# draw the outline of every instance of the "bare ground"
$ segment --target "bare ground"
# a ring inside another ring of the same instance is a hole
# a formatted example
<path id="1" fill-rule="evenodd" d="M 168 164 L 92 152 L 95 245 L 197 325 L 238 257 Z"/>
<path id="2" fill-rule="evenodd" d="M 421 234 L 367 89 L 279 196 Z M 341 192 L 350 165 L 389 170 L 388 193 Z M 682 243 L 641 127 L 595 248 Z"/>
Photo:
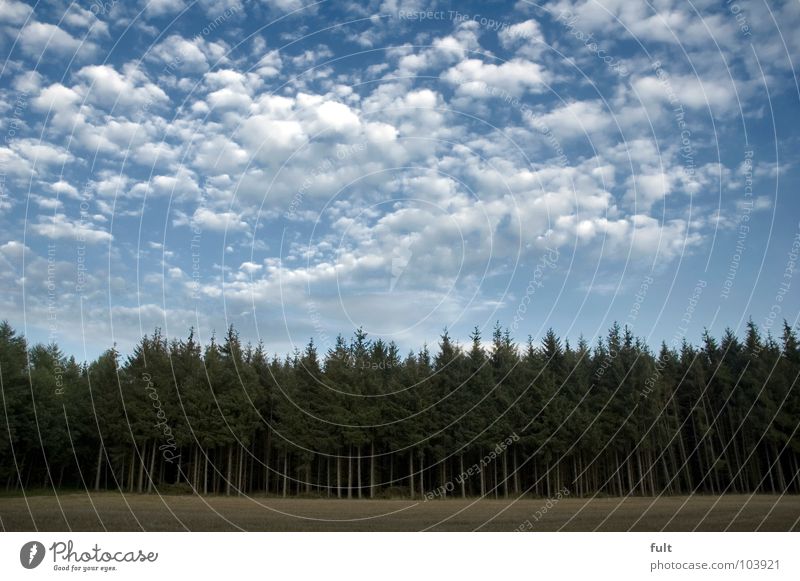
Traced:
<path id="1" fill-rule="evenodd" d="M 513 531 L 528 520 L 532 531 L 661 531 L 723 531 L 780 531 L 799 530 L 800 500 L 799 496 L 742 495 L 642 498 L 564 498 L 545 511 L 546 499 L 497 500 L 451 499 L 426 502 L 401 500 L 345 500 L 251 497 L 160 496 L 104 492 L 0 498 L 0 525 L 4 531 L 140 531 L 233 531 L 237 530 L 256 531 Z"/>

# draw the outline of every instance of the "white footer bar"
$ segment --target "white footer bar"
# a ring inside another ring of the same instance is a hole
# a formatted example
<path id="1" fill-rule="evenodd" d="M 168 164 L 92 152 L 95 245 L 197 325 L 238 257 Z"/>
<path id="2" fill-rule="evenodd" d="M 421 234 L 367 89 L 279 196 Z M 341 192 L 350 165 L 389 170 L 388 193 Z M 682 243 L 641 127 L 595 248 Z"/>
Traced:
<path id="1" fill-rule="evenodd" d="M 798 535 L 787 533 L 336 533 L 4 533 L 0 534 L 0 579 L 137 579 L 210 579 L 235 580 L 255 577 L 260 579 L 421 581 L 429 579 L 481 580 L 522 579 L 606 579 L 621 580 L 718 579 L 800 579 Z"/>

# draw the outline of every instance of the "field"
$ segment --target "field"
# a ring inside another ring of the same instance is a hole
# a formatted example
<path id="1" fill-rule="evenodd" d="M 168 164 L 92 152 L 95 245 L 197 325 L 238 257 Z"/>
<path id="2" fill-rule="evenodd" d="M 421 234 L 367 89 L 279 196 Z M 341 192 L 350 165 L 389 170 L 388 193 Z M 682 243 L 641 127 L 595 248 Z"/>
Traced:
<path id="1" fill-rule="evenodd" d="M 513 531 L 529 520 L 528 530 L 537 531 L 689 531 L 780 531 L 799 530 L 800 496 L 741 495 L 644 498 L 564 498 L 547 507 L 546 499 L 501 500 L 451 499 L 426 502 L 395 500 L 342 500 L 252 497 L 217 497 L 134 495 L 103 492 L 89 495 L 84 493 L 0 498 L 0 524 L 5 531 L 98 531 L 102 530 L 117 531 L 399 531 Z"/>

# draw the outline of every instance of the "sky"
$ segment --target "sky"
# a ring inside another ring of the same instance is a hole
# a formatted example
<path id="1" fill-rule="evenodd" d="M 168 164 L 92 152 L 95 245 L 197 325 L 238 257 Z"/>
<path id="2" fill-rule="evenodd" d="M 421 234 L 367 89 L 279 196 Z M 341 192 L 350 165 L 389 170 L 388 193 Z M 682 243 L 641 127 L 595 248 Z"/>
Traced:
<path id="1" fill-rule="evenodd" d="M 498 320 L 519 343 L 538 341 L 549 327 L 573 344 L 582 336 L 592 344 L 617 320 L 654 347 L 699 341 L 705 329 L 718 336 L 728 327 L 741 334 L 749 318 L 766 334 L 781 335 L 783 322 L 798 326 L 800 277 L 795 271 L 800 244 L 799 152 L 800 89 L 794 68 L 800 60 L 800 2 L 573 0 L 501 2 L 190 0 L 39 2 L 0 1 L 0 315 L 33 342 L 54 342 L 83 361 L 114 345 L 124 352 L 157 326 L 169 339 L 186 337 L 191 326 L 204 342 L 233 324 L 245 341 L 263 341 L 270 353 L 284 354 L 313 340 L 322 353 L 358 327 L 405 350 L 436 344 L 444 328 L 463 345 L 476 325 L 487 340 Z"/>

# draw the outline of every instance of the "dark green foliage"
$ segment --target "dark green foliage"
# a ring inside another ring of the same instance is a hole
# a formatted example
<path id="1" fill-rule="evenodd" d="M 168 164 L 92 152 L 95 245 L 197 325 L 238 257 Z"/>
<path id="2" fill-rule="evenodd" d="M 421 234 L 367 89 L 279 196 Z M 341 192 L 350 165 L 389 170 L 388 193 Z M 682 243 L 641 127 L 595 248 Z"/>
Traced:
<path id="1" fill-rule="evenodd" d="M 779 339 L 764 335 L 750 322 L 741 341 L 729 330 L 718 340 L 705 333 L 701 345 L 662 345 L 657 353 L 616 323 L 593 348 L 582 338 L 574 348 L 548 330 L 538 345 L 530 339 L 521 349 L 498 323 L 486 345 L 476 327 L 466 348 L 458 345 L 445 329 L 433 355 L 425 348 L 402 358 L 395 344 L 371 338 L 360 328 L 349 341 L 340 336 L 325 354 L 313 342 L 283 359 L 267 353 L 263 345 L 243 345 L 234 327 L 203 348 L 192 330 L 186 339 L 167 341 L 158 330 L 142 339 L 127 359 L 112 348 L 86 366 L 64 356 L 55 345 L 30 346 L 5 322 L 0 325 L 0 373 L 3 413 L 0 417 L 0 476 L 7 489 L 35 487 L 109 489 L 144 492 L 192 491 L 202 494 L 254 494 L 328 496 L 347 498 L 548 495 L 566 486 L 574 495 L 641 495 L 739 492 L 798 493 L 800 399 L 797 382 L 800 369 L 800 348 L 794 330 L 785 324 Z"/>

